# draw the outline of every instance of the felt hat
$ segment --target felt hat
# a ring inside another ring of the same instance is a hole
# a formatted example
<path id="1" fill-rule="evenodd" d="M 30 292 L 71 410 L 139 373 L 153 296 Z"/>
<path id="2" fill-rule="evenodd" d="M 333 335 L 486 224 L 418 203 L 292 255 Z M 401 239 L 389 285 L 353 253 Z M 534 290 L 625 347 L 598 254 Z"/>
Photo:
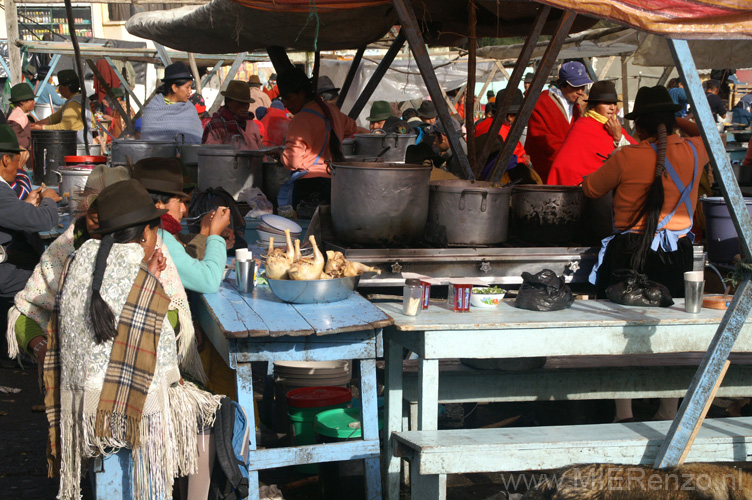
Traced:
<path id="1" fill-rule="evenodd" d="M 317 85 L 317 93 L 320 94 L 327 92 L 337 92 L 341 89 L 337 87 L 336 88 L 333 82 L 329 77 L 324 75 L 319 77 Z"/>
<path id="2" fill-rule="evenodd" d="M 614 83 L 611 81 L 598 81 L 593 84 L 590 90 L 588 97 L 585 101 L 589 103 L 601 102 L 608 103 L 614 103 L 622 101 L 618 97 Z"/>
<path id="3" fill-rule="evenodd" d="M 524 76 L 524 83 L 532 83 L 534 77 L 534 73 L 526 73 Z"/>
<path id="4" fill-rule="evenodd" d="M 35 66 L 30 64 L 28 64 L 23 67 L 22 73 L 25 75 L 28 75 L 33 77 L 37 72 L 37 70 Z"/>
<path id="5" fill-rule="evenodd" d="M 151 197 L 143 185 L 134 179 L 130 179 L 115 183 L 103 189 L 96 200 L 99 226 L 98 233 L 105 234 L 147 222 L 160 217 L 167 212 L 167 209 L 157 209 Z"/>
<path id="6" fill-rule="evenodd" d="M 658 85 L 653 87 L 641 87 L 638 91 L 635 100 L 633 111 L 625 115 L 625 119 L 633 120 L 642 115 L 653 113 L 668 112 L 675 112 L 680 110 L 682 106 L 674 103 L 667 89 L 663 86 Z"/>
<path id="7" fill-rule="evenodd" d="M 370 116 L 365 119 L 370 122 L 374 122 L 386 120 L 388 118 L 393 114 L 390 104 L 386 101 L 374 101 L 371 106 L 370 112 Z"/>
<path id="8" fill-rule="evenodd" d="M 133 171 L 133 178 L 139 181 L 148 191 L 164 193 L 173 195 L 177 197 L 188 198 L 190 196 L 183 192 L 184 184 L 184 179 L 183 170 L 180 161 L 176 158 L 152 157 L 139 160 L 134 166 Z"/>
<path id="9" fill-rule="evenodd" d="M 220 92 L 221 95 L 232 100 L 247 103 L 253 103 L 256 101 L 250 97 L 250 88 L 248 82 L 240 80 L 232 80 L 228 85 L 227 89 Z"/>
<path id="10" fill-rule="evenodd" d="M 428 119 L 435 118 L 438 116 L 434 103 L 431 101 L 423 101 L 418 109 L 418 115 L 422 118 Z"/>
<path id="11" fill-rule="evenodd" d="M 111 89 L 112 93 L 115 98 L 124 98 L 125 96 L 125 92 L 123 88 L 121 87 L 116 87 Z"/>
<path id="12" fill-rule="evenodd" d="M 19 147 L 18 139 L 12 128 L 8 124 L 0 125 L 0 153 L 18 153 L 23 150 Z"/>
<path id="13" fill-rule="evenodd" d="M 37 72 L 37 76 L 38 78 L 42 78 L 46 76 L 49 73 L 50 67 L 49 65 L 43 65 L 38 68 Z"/>
<path id="14" fill-rule="evenodd" d="M 296 67 L 292 67 L 281 72 L 278 77 L 277 82 L 280 96 L 284 96 L 291 93 L 303 91 L 306 92 L 311 89 L 311 81 L 301 69 Z"/>
<path id="15" fill-rule="evenodd" d="M 165 67 L 163 81 L 184 79 L 193 80 L 193 76 L 189 69 L 184 63 L 180 62 L 176 62 Z"/>
<path id="16" fill-rule="evenodd" d="M 97 165 L 91 170 L 81 194 L 81 198 L 83 202 L 79 207 L 79 211 L 86 212 L 94 203 L 99 193 L 105 188 L 113 184 L 126 180 L 130 178 L 127 167 L 123 166 L 108 167 L 105 165 Z"/>
<path id="17" fill-rule="evenodd" d="M 519 113 L 521 107 L 523 102 L 523 94 L 519 89 L 515 88 L 511 89 L 508 87 L 502 91 L 497 94 L 495 102 L 495 110 L 498 110 L 505 94 L 510 91 L 514 93 L 512 101 L 507 111 L 507 114 L 515 114 Z"/>
<path id="18" fill-rule="evenodd" d="M 276 81 L 277 79 L 277 75 L 276 73 L 272 73 L 269 77 L 268 80 L 271 81 Z"/>
<path id="19" fill-rule="evenodd" d="M 57 77 L 59 85 L 64 85 L 66 86 L 74 84 L 79 84 L 79 80 L 78 76 L 74 70 L 69 69 L 65 69 L 58 72 Z"/>
<path id="20" fill-rule="evenodd" d="M 11 88 L 10 97 L 10 102 L 15 103 L 35 99 L 35 96 L 31 86 L 26 83 L 20 83 L 15 85 Z"/>
<path id="21" fill-rule="evenodd" d="M 583 63 L 576 61 L 571 61 L 563 64 L 559 71 L 559 80 L 564 82 L 573 87 L 579 87 L 593 83 L 591 79 L 588 76 L 586 67 Z"/>
<path id="22" fill-rule="evenodd" d="M 262 85 L 261 81 L 258 75 L 251 75 L 248 80 L 248 85 L 258 87 Z"/>

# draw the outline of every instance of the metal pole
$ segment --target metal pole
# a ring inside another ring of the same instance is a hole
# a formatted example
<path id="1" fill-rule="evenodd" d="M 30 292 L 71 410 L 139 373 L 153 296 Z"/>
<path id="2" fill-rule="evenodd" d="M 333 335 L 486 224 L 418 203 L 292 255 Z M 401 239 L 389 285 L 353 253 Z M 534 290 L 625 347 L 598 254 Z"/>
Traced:
<path id="1" fill-rule="evenodd" d="M 88 105 L 85 86 L 85 82 L 80 50 L 77 35 L 75 31 L 75 25 L 72 8 L 71 0 L 65 0 L 65 5 L 69 30 L 75 53 L 75 58 L 79 79 L 81 90 L 81 111 L 83 126 L 83 136 L 86 154 L 89 155 L 89 143 L 88 139 L 89 127 L 86 110 Z"/>
<path id="2" fill-rule="evenodd" d="M 340 91 L 340 94 L 337 101 L 337 106 L 341 108 L 352 84 L 354 78 L 357 73 L 363 56 L 367 46 L 362 46 L 357 51 L 351 63 L 348 73 Z"/>
<path id="3" fill-rule="evenodd" d="M 400 33 L 404 32 L 416 61 L 423 79 L 429 91 L 430 96 L 438 112 L 440 121 L 445 125 L 451 149 L 469 180 L 474 180 L 474 174 L 465 153 L 460 144 L 460 138 L 455 128 L 450 125 L 452 118 L 448 107 L 445 101 L 420 30 L 416 16 L 410 0 L 392 0 L 394 7 L 402 26 Z"/>
<path id="4" fill-rule="evenodd" d="M 574 12 L 564 11 L 557 28 L 541 60 L 540 65 L 534 77 L 528 92 L 523 101 L 521 109 L 512 125 L 505 141 L 502 151 L 493 167 L 490 178 L 491 182 L 499 182 L 505 171 L 514 149 L 531 115 L 538 97 L 555 63 L 560 50 L 576 16 Z M 501 112 L 507 114 L 507 105 L 511 103 L 511 95 L 505 95 Z M 512 75 L 519 78 L 522 72 L 522 68 L 516 67 Z M 519 85 L 512 80 L 511 85 Z"/>
<path id="5" fill-rule="evenodd" d="M 196 92 L 201 95 L 202 89 L 202 83 L 200 78 L 200 74 L 198 69 L 195 57 L 193 53 L 188 53 L 188 57 L 191 70 L 194 77 L 194 81 L 196 85 Z"/>
<path id="6" fill-rule="evenodd" d="M 401 29 L 400 32 L 383 58 L 351 109 L 348 114 L 349 117 L 354 119 L 358 117 L 365 106 L 372 96 L 377 87 L 396 56 L 402 48 L 406 39 Z"/>
<path id="7" fill-rule="evenodd" d="M 542 31 L 551 10 L 550 6 L 541 6 L 537 14 L 531 31 L 523 46 L 513 72 L 508 81 L 507 88 L 517 88 L 535 48 L 538 39 Z M 514 96 L 510 93 L 505 93 L 501 101 L 497 99 L 495 108 L 494 119 L 488 133 L 488 137 L 492 138 L 498 135 Z M 483 148 L 477 158 L 477 163 L 476 168 L 478 172 L 482 172 L 483 166 L 487 165 L 489 155 L 494 144 L 493 140 L 486 140 Z M 495 68 L 504 67 L 497 63 Z M 528 95 L 532 94 L 529 90 Z M 538 95 L 539 89 L 535 95 Z"/>
<path id="8" fill-rule="evenodd" d="M 477 46 L 476 23 L 477 8 L 473 0 L 468 1 L 468 77 L 466 89 L 465 120 L 467 134 L 468 156 L 468 160 L 471 166 L 476 166 L 475 171 L 477 174 L 477 169 L 474 134 L 475 130 L 474 112 L 475 108 L 476 63 L 476 50 Z"/>

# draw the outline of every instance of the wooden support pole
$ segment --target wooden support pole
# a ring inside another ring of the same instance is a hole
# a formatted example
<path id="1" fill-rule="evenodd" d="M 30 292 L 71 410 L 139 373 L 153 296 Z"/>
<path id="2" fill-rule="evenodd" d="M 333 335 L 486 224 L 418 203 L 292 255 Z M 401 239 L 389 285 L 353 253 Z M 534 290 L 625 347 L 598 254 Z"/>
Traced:
<path id="1" fill-rule="evenodd" d="M 628 65 L 627 64 L 629 57 L 622 55 L 621 58 L 621 68 L 622 90 L 623 116 L 626 116 L 630 112 L 629 97 Z M 632 136 L 633 132 L 633 128 L 630 121 L 625 118 L 624 121 L 624 127 Z"/>
<path id="2" fill-rule="evenodd" d="M 133 124 L 129 113 L 125 110 L 122 107 L 115 96 L 113 95 L 111 86 L 107 82 L 99 70 L 98 70 L 94 61 L 89 58 L 86 62 L 105 90 L 108 98 L 113 107 L 114 107 L 123 118 L 126 124 L 126 129 L 123 131 L 127 133 L 134 130 Z"/>
<path id="3" fill-rule="evenodd" d="M 351 109 L 347 115 L 351 118 L 356 119 L 360 114 L 372 96 L 396 56 L 402 48 L 406 40 L 402 29 L 393 42 L 386 54 L 384 56 L 373 74 Z"/>
<path id="4" fill-rule="evenodd" d="M 507 84 L 507 88 L 517 88 L 523 76 L 525 70 L 551 10 L 550 6 L 541 6 L 537 14 L 530 33 L 523 46 L 512 74 Z M 505 92 L 501 100 L 496 100 L 494 119 L 488 133 L 488 137 L 492 138 L 497 136 L 506 117 L 507 111 L 513 100 L 512 92 Z M 486 140 L 483 148 L 477 158 L 476 165 L 480 173 L 488 161 L 491 150 L 494 144 L 492 140 Z M 543 84 L 534 94 L 537 97 Z M 543 77 L 543 83 L 547 77 L 549 69 Z M 536 72 L 536 77 L 540 72 L 539 68 Z M 504 67 L 497 63 L 496 67 Z M 534 92 L 528 91 L 527 96 Z"/>
<path id="5" fill-rule="evenodd" d="M 89 155 L 89 140 L 88 140 L 90 124 L 86 112 L 88 104 L 85 86 L 85 76 L 82 63 L 80 49 L 77 36 L 75 29 L 75 22 L 73 14 L 71 0 L 65 0 L 65 5 L 69 30 L 74 49 L 76 65 L 81 89 L 81 111 L 83 126 L 83 137 L 86 155 Z"/>
<path id="6" fill-rule="evenodd" d="M 489 76 L 481 90 L 476 101 L 476 107 L 480 108 L 480 101 L 486 93 L 488 88 L 492 82 L 498 70 L 498 68 L 494 65 L 491 70 Z"/>
<path id="7" fill-rule="evenodd" d="M 321 60 L 320 51 L 316 50 L 314 56 L 314 61 L 312 73 L 312 83 L 315 94 L 318 92 L 318 82 L 320 70 Z"/>
<path id="8" fill-rule="evenodd" d="M 513 153 L 515 147 L 531 115 L 537 99 L 555 63 L 562 45 L 567 36 L 576 16 L 574 12 L 564 11 L 554 34 L 541 60 L 540 66 L 534 77 L 529 90 L 523 101 L 521 109 L 512 125 L 505 141 L 503 149 L 492 169 L 490 180 L 494 182 L 499 182 Z M 505 115 L 513 97 L 511 92 L 505 94 L 500 113 Z M 511 84 L 515 89 L 519 82 L 514 80 L 520 77 L 523 70 L 518 64 L 515 68 Z"/>
<path id="9" fill-rule="evenodd" d="M 404 32 L 435 107 L 437 108 L 439 119 L 445 126 L 452 152 L 458 161 L 469 180 L 474 180 L 474 175 L 466 155 L 460 143 L 461 139 L 455 128 L 450 125 L 452 119 L 449 108 L 444 102 L 442 92 L 421 33 L 415 13 L 410 0 L 392 0 L 396 12 L 402 26 L 400 33 Z"/>
<path id="10" fill-rule="evenodd" d="M 7 43 L 9 55 L 10 71 L 9 77 L 12 85 L 14 85 L 22 82 L 22 63 L 20 49 L 17 44 L 19 37 L 19 32 L 17 12 L 17 5 L 15 0 L 4 0 L 7 39 Z"/>
<path id="11" fill-rule="evenodd" d="M 669 66 L 665 68 L 664 69 L 656 85 L 660 85 L 665 86 L 666 83 L 673 70 L 673 67 Z"/>
<path id="12" fill-rule="evenodd" d="M 337 106 L 341 108 L 346 98 L 355 76 L 357 73 L 363 56 L 367 46 L 364 45 L 358 49 L 352 61 L 347 75 L 345 81 L 342 86 L 337 102 Z"/>
<path id="13" fill-rule="evenodd" d="M 194 81 L 196 86 L 196 92 L 201 95 L 202 92 L 202 83 L 200 78 L 200 74 L 198 68 L 195 57 L 193 53 L 188 53 L 188 57 L 191 70 L 194 77 Z"/>
<path id="14" fill-rule="evenodd" d="M 126 97 L 130 96 L 134 100 L 140 110 L 143 107 L 133 91 L 131 87 L 124 74 L 119 71 L 111 57 L 107 56 L 106 55 L 105 59 L 108 63 L 120 81 L 121 83 L 121 87 L 125 89 L 126 93 Z"/>
<path id="15" fill-rule="evenodd" d="M 154 44 L 157 51 L 158 55 L 162 61 L 163 65 L 166 67 L 172 64 L 172 60 L 164 46 L 160 44 L 155 42 Z"/>
<path id="16" fill-rule="evenodd" d="M 611 67 L 616 59 L 616 56 L 610 56 L 601 70 L 598 75 L 598 80 L 603 80 L 606 76 Z"/>
<path id="17" fill-rule="evenodd" d="M 468 1 L 468 76 L 466 88 L 465 119 L 469 163 L 474 172 L 478 171 L 476 163 L 474 128 L 475 93 L 476 77 L 476 53 L 477 45 L 476 22 L 477 8 L 473 0 Z"/>

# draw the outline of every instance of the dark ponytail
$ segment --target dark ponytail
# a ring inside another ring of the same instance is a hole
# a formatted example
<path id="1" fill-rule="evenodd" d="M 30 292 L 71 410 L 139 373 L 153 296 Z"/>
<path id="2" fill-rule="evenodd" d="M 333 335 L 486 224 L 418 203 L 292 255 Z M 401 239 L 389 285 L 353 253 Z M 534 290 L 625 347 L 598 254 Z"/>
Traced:
<path id="1" fill-rule="evenodd" d="M 140 241 L 146 227 L 154 228 L 160 224 L 160 218 L 148 222 L 125 228 L 103 236 L 96 256 L 92 284 L 92 296 L 90 306 L 90 315 L 93 325 L 96 343 L 100 344 L 116 337 L 117 333 L 114 314 L 109 306 L 102 297 L 100 292 L 107 263 L 107 259 L 114 243 L 127 243 Z"/>
<path id="2" fill-rule="evenodd" d="M 668 133 L 673 133 L 676 119 L 672 113 L 661 113 L 638 117 L 636 124 L 657 140 L 657 154 L 654 179 L 641 207 L 631 222 L 629 228 L 634 227 L 641 219 L 645 221 L 644 227 L 632 249 L 631 268 L 636 271 L 642 272 L 656 232 L 664 202 L 663 176 L 665 169 L 667 142 Z"/>
<path id="3" fill-rule="evenodd" d="M 334 128 L 334 122 L 329 107 L 320 96 L 314 95 L 315 102 L 320 106 L 327 120 L 331 131 L 329 135 L 329 147 L 331 155 L 333 161 L 341 162 L 345 159 L 342 151 L 340 138 L 337 135 Z"/>

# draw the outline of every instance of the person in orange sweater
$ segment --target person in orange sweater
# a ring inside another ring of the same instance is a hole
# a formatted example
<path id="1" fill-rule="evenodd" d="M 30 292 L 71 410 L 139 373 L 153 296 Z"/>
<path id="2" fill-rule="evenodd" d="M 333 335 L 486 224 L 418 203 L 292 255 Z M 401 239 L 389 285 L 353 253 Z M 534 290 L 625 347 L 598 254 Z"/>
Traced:
<path id="1" fill-rule="evenodd" d="M 326 162 L 331 160 L 340 161 L 344 159 L 341 148 L 342 139 L 352 137 L 358 130 L 356 122 L 343 113 L 334 105 L 325 103 L 316 93 L 311 80 L 299 68 L 291 68 L 280 72 L 277 81 L 282 102 L 290 113 L 294 115 L 289 125 L 285 142 L 285 149 L 281 156 L 281 162 L 288 169 L 292 171 L 290 180 L 283 186 L 278 195 L 278 206 L 291 205 L 296 208 L 301 201 L 308 199 L 315 203 L 317 198 L 319 203 L 329 203 L 331 195 L 331 177 L 327 170 Z"/>
<path id="2" fill-rule="evenodd" d="M 605 290 L 612 282 L 613 270 L 630 269 L 647 275 L 649 279 L 667 286 L 673 297 L 684 297 L 683 272 L 692 270 L 693 254 L 691 230 L 703 168 L 710 162 L 697 125 L 673 115 L 681 107 L 673 103 L 667 89 L 662 86 L 639 88 L 633 111 L 625 117 L 635 121 L 639 144 L 621 147 L 595 172 L 586 177 L 583 182 L 584 194 L 590 198 L 599 198 L 614 190 L 613 201 L 614 223 L 617 234 L 604 239 L 599 261 L 590 276 L 590 282 L 596 285 L 599 298 L 605 298 Z M 676 125 L 692 137 L 686 139 L 673 134 Z"/>

